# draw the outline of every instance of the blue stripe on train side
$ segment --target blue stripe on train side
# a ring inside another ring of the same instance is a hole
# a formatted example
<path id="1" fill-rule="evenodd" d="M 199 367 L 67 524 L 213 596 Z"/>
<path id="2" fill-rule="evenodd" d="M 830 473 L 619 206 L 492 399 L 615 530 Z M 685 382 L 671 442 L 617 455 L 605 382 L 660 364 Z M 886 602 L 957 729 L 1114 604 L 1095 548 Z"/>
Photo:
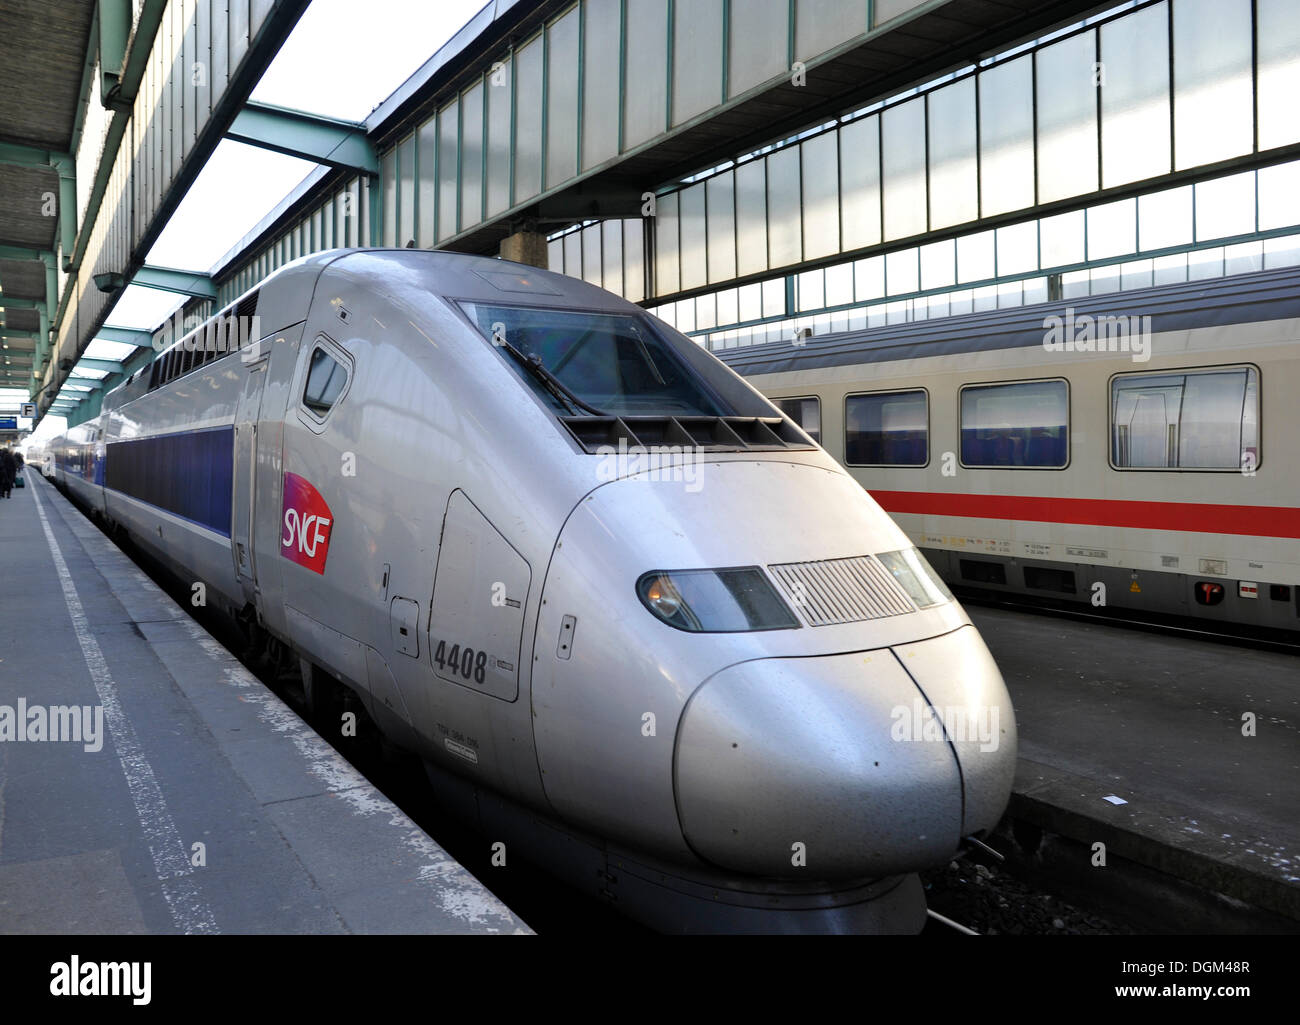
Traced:
<path id="1" fill-rule="evenodd" d="M 234 433 L 232 425 L 111 443 L 107 445 L 105 482 L 107 487 L 229 537 L 231 526 Z"/>

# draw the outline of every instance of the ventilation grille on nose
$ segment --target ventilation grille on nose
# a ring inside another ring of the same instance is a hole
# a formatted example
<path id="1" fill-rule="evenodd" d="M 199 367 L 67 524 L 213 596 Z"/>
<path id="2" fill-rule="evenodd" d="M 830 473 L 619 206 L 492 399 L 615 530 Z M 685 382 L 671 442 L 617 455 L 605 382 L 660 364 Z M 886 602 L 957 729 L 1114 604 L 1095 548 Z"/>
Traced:
<path id="1" fill-rule="evenodd" d="M 894 616 L 914 611 L 914 606 L 889 572 L 873 557 L 863 556 L 830 560 L 772 565 L 768 568 L 786 598 L 810 626 L 834 625 Z"/>

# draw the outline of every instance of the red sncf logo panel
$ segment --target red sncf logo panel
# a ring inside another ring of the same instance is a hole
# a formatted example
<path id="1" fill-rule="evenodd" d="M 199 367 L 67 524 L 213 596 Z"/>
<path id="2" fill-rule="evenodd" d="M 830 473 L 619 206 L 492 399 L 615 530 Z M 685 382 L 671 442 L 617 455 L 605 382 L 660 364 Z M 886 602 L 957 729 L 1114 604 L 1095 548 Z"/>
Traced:
<path id="1" fill-rule="evenodd" d="M 285 472 L 283 476 L 283 527 L 281 539 L 281 555 L 319 574 L 323 574 L 328 551 L 329 541 L 333 520 L 332 514 L 325 500 L 311 483 L 297 474 Z"/>

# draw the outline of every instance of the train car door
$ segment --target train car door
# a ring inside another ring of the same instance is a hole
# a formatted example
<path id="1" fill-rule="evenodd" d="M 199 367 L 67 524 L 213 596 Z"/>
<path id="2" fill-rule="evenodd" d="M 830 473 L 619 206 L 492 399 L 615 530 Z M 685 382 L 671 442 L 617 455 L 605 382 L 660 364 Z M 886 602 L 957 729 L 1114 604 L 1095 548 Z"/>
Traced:
<path id="1" fill-rule="evenodd" d="M 240 361 L 245 374 L 235 413 L 233 446 L 234 454 L 231 531 L 232 552 L 237 578 L 246 601 L 252 601 L 257 590 L 256 561 L 252 527 L 255 522 L 257 443 L 258 422 L 266 379 L 270 336 L 250 345 L 240 353 Z"/>

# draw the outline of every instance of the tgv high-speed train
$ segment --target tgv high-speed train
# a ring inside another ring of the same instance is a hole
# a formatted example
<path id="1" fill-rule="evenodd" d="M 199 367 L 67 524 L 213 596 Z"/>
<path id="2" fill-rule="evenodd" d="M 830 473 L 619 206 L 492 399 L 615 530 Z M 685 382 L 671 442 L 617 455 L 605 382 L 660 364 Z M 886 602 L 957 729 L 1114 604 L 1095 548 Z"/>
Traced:
<path id="1" fill-rule="evenodd" d="M 330 677 L 354 691 L 387 737 L 421 754 L 445 790 L 462 795 L 486 833 L 661 929 L 685 931 L 903 931 L 920 929 L 926 910 L 916 871 L 949 858 L 968 837 L 992 830 L 1007 803 L 1016 759 L 1015 720 L 1001 676 L 974 627 L 906 537 L 843 469 L 753 388 L 700 347 L 628 302 L 575 279 L 485 258 L 421 250 L 327 251 L 286 266 L 109 394 L 99 418 L 71 430 L 58 447 L 59 473 L 70 493 L 225 604 L 278 648 L 302 658 L 313 687 Z"/>
<path id="2" fill-rule="evenodd" d="M 724 352 L 723 357 L 819 439 L 899 522 L 949 584 L 1283 631 L 1300 631 L 1300 390 L 1300 269 L 1289 268 L 823 336 L 798 347 L 774 342 Z"/>

